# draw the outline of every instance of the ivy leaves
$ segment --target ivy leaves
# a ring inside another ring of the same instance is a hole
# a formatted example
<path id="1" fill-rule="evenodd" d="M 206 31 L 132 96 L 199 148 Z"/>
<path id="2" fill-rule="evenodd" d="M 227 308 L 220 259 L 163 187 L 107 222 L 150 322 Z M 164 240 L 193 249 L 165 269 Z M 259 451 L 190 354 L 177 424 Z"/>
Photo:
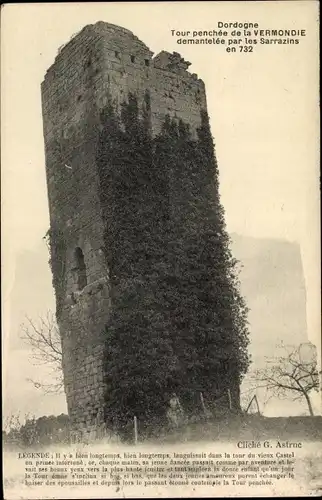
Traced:
<path id="1" fill-rule="evenodd" d="M 200 390 L 210 402 L 219 397 L 230 387 L 235 395 L 234 406 L 239 407 L 238 390 L 240 381 L 248 366 L 247 346 L 248 340 L 246 305 L 240 295 L 234 260 L 230 252 L 228 235 L 225 228 L 224 211 L 219 199 L 218 170 L 207 114 L 201 113 L 201 124 L 197 132 L 197 139 L 192 138 L 188 125 L 166 117 L 160 135 L 152 138 L 149 125 L 149 105 L 140 112 L 135 96 L 129 95 L 128 102 L 123 103 L 120 116 L 109 106 L 101 115 L 102 131 L 98 142 L 97 156 L 101 201 L 105 226 L 105 254 L 110 271 L 112 307 L 110 321 L 106 328 L 105 374 L 106 378 L 106 421 L 118 430 L 126 427 L 128 421 L 135 415 L 145 426 L 156 419 L 164 419 L 169 399 L 174 391 L 185 400 L 194 400 Z"/>

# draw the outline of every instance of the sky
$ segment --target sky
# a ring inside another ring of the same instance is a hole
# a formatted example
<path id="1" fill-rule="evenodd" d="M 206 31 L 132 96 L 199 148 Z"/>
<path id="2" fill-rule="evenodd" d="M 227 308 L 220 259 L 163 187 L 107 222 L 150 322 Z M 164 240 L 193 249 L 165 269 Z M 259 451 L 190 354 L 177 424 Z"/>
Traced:
<path id="1" fill-rule="evenodd" d="M 189 69 L 205 81 L 208 107 L 220 171 L 221 199 L 226 211 L 226 221 L 229 232 L 258 237 L 280 238 L 298 242 L 301 248 L 307 291 L 308 334 L 315 341 L 320 331 L 319 277 L 320 237 L 319 207 L 318 2 L 310 1 L 300 2 L 188 2 L 183 6 L 178 2 L 133 3 L 11 4 L 2 8 L 1 33 L 2 50 L 1 67 L 1 133 L 2 182 L 3 300 L 5 334 L 10 335 L 10 319 L 11 296 L 17 255 L 38 247 L 49 226 L 41 104 L 40 85 L 46 71 L 53 62 L 59 48 L 86 25 L 102 20 L 128 28 L 151 48 L 155 54 L 162 50 L 179 52 L 192 63 Z M 222 45 L 178 45 L 170 30 L 214 30 L 219 22 L 258 22 L 261 29 L 305 29 L 307 34 L 298 45 L 257 45 L 252 53 L 227 53 Z"/>

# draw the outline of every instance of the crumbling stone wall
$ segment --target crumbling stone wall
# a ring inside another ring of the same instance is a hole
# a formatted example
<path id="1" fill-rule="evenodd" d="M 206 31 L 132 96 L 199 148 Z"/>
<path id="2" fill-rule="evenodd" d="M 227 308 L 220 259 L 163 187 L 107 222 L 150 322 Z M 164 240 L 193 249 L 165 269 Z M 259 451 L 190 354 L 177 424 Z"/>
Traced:
<path id="1" fill-rule="evenodd" d="M 201 112 L 207 109 L 204 83 L 194 74 L 188 72 L 189 63 L 177 53 L 170 54 L 164 51 L 154 57 L 149 48 L 128 30 L 107 23 L 99 22 L 86 27 L 60 50 L 53 65 L 49 69 L 42 84 L 42 100 L 48 194 L 50 214 L 53 282 L 55 287 L 57 306 L 57 318 L 62 338 L 64 380 L 69 414 L 76 430 L 81 431 L 94 429 L 101 423 L 104 388 L 103 360 L 104 344 L 102 334 L 111 309 L 109 272 L 103 252 L 105 223 L 99 192 L 99 181 L 96 157 L 96 147 L 101 129 L 100 113 L 111 101 L 115 110 L 120 113 L 122 103 L 128 99 L 129 94 L 136 96 L 140 114 L 146 111 L 153 136 L 159 133 L 167 115 L 176 120 L 183 120 L 190 128 L 192 136 L 196 136 L 201 123 Z M 174 185 L 174 191 L 180 191 L 180 186 Z"/>

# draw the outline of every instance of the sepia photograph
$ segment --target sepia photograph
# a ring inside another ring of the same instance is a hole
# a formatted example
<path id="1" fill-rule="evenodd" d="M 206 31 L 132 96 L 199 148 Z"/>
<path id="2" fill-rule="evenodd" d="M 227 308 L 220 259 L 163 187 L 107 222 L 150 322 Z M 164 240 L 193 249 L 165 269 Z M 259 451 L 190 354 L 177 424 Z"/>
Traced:
<path id="1" fill-rule="evenodd" d="M 4 4 L 1 10 L 2 318 L 2 434 L 4 469 L 3 487 L 6 500 L 84 498 L 319 496 L 322 492 L 321 327 L 320 319 L 319 6 L 317 1 L 270 1 L 251 1 Z"/>

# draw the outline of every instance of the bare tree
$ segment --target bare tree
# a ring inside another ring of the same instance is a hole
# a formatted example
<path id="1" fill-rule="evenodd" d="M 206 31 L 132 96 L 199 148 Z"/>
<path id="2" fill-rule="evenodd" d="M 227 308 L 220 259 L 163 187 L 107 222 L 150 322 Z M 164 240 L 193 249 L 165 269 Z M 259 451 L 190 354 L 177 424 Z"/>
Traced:
<path id="1" fill-rule="evenodd" d="M 48 368 L 53 381 L 49 383 L 43 381 L 28 379 L 35 387 L 41 389 L 46 393 L 58 393 L 63 392 L 62 348 L 59 330 L 53 312 L 48 312 L 46 316 L 38 319 L 40 320 L 36 323 L 27 317 L 26 323 L 22 325 L 22 333 L 21 338 L 31 349 L 31 357 L 33 364 L 37 366 L 44 365 Z"/>
<path id="2" fill-rule="evenodd" d="M 255 389 L 265 388 L 270 397 L 276 397 L 283 399 L 290 398 L 294 401 L 304 399 L 307 405 L 310 415 L 314 415 L 311 399 L 311 392 L 314 391 L 318 392 L 320 385 L 315 349 L 312 344 L 308 343 L 296 347 L 292 347 L 283 345 L 277 346 L 283 350 L 281 354 L 269 359 L 265 368 L 256 370 L 250 375 Z M 303 347 L 309 347 L 310 352 L 303 353 Z"/>

